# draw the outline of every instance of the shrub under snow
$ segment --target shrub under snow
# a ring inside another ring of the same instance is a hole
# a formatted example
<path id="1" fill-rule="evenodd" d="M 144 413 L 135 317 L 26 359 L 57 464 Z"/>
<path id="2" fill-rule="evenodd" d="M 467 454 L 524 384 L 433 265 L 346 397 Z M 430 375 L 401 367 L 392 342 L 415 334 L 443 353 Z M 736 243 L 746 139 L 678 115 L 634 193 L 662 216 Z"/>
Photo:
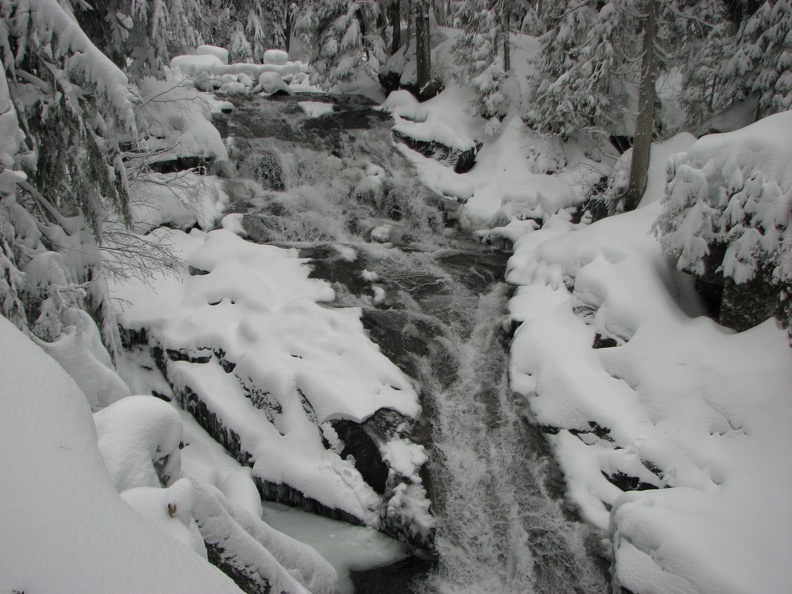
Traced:
<path id="1" fill-rule="evenodd" d="M 792 229 L 789 225 L 792 208 L 792 113 L 787 112 L 771 116 L 738 131 L 707 136 L 696 142 L 687 152 L 676 155 L 670 161 L 668 195 L 657 225 L 664 251 L 676 259 L 678 268 L 701 276 L 715 271 L 718 266 L 723 275 L 738 285 L 754 280 L 760 274 L 766 274 L 772 284 L 778 287 L 785 323 L 789 325 L 789 292 L 792 287 Z M 721 262 L 714 256 L 720 249 L 726 249 Z"/>

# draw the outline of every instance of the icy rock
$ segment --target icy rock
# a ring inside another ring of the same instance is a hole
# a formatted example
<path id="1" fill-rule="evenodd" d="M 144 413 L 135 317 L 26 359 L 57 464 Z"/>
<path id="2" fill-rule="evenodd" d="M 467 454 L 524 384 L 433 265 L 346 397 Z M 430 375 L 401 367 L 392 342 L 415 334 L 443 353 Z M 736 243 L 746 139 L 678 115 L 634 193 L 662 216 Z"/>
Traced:
<path id="1" fill-rule="evenodd" d="M 392 134 L 395 142 L 403 144 L 427 157 L 433 158 L 450 167 L 457 173 L 466 173 L 472 169 L 476 161 L 476 156 L 481 145 L 477 144 L 469 148 L 462 149 L 447 145 L 439 140 L 419 140 L 395 129 Z M 447 136 L 446 133 L 440 136 Z"/>
<path id="2" fill-rule="evenodd" d="M 207 548 L 210 561 L 224 571 L 246 592 L 288 592 L 292 594 L 332 594 L 338 591 L 338 577 L 334 569 L 313 549 L 271 528 L 257 516 L 231 502 L 218 489 L 199 483 L 195 483 L 193 505 L 193 513 Z"/>

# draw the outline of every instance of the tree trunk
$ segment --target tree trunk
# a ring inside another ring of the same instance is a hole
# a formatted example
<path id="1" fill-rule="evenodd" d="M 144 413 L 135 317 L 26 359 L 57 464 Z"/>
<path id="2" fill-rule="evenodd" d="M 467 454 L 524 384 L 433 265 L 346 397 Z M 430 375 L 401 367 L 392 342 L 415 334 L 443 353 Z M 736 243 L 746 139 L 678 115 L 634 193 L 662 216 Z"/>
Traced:
<path id="1" fill-rule="evenodd" d="M 509 24 L 510 16 L 504 1 L 504 6 L 502 7 L 501 20 L 501 32 L 503 43 L 503 68 L 505 72 L 509 72 L 511 69 L 510 44 L 510 36 Z"/>
<path id="2" fill-rule="evenodd" d="M 655 45 L 658 31 L 657 22 L 659 11 L 659 0 L 646 0 L 645 5 L 647 12 L 643 41 L 643 50 L 639 99 L 639 110 L 636 126 L 632 157 L 628 190 L 625 199 L 625 210 L 634 210 L 640 202 L 646 189 L 653 128 L 656 93 L 655 85 L 657 76 L 658 64 L 658 59 Z"/>
<path id="3" fill-rule="evenodd" d="M 417 82 L 416 83 L 420 94 L 431 80 L 430 33 L 429 13 L 428 6 L 428 0 L 417 0 L 414 5 L 415 9 L 416 43 Z"/>
<path id="4" fill-rule="evenodd" d="M 406 38 L 405 42 L 407 46 L 407 51 L 409 51 L 409 47 L 411 39 L 412 33 L 411 28 L 413 17 L 413 0 L 407 0 L 407 18 L 406 25 L 407 23 L 406 34 Z"/>
<path id="5" fill-rule="evenodd" d="M 399 49 L 401 42 L 401 21 L 400 0 L 397 0 L 391 4 L 390 11 L 390 16 L 392 27 L 392 34 L 391 55 L 395 54 Z"/>
<path id="6" fill-rule="evenodd" d="M 291 4 L 290 0 L 285 0 L 286 4 L 286 20 L 284 33 L 285 39 L 285 48 L 284 48 L 287 53 L 290 51 L 290 44 L 292 29 L 292 22 L 294 18 L 294 15 L 291 9 Z"/>

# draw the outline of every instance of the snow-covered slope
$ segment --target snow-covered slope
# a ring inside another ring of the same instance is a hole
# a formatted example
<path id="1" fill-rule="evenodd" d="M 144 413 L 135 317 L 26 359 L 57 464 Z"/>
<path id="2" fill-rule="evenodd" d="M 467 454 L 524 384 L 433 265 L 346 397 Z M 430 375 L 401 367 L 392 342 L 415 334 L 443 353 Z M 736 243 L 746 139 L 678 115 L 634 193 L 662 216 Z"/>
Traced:
<path id="1" fill-rule="evenodd" d="M 581 229 L 558 217 L 517 241 L 507 279 L 520 287 L 510 306 L 513 318 L 521 323 L 512 344 L 511 387 L 523 398 L 536 422 L 546 428 L 567 480 L 567 492 L 585 518 L 610 535 L 613 543 L 613 568 L 616 582 L 634 592 L 782 592 L 792 578 L 787 559 L 792 549 L 792 516 L 786 494 L 792 486 L 792 468 L 787 460 L 792 444 L 789 426 L 792 421 L 792 356 L 785 333 L 772 320 L 737 335 L 703 316 L 691 280 L 664 257 L 652 226 L 660 213 L 661 183 L 652 183 L 639 210 L 603 220 Z M 690 136 L 653 148 L 652 179 L 661 180 L 669 153 L 691 143 Z"/>
<path id="2" fill-rule="evenodd" d="M 142 519 L 116 492 L 96 443 L 96 434 L 87 399 L 64 370 L 5 319 L 0 317 L 0 382 L 4 412 L 0 418 L 0 449 L 3 453 L 2 479 L 0 485 L 0 590 L 23 592 L 89 592 L 102 593 L 118 591 L 191 593 L 239 592 L 234 583 L 198 555 Z"/>

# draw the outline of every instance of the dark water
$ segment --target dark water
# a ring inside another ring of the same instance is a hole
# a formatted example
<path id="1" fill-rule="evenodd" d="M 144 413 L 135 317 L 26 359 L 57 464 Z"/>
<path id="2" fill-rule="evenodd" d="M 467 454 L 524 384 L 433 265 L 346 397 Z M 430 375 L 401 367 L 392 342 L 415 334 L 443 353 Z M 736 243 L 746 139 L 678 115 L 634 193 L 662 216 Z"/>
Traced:
<path id="1" fill-rule="evenodd" d="M 335 105 L 334 115 L 316 119 L 306 118 L 297 103 L 317 97 L 291 97 L 270 101 L 257 98 L 237 100 L 237 112 L 219 122 L 223 136 L 235 136 L 232 152 L 236 169 L 228 174 L 256 179 L 261 187 L 237 181 L 228 183 L 235 210 L 245 213 L 244 226 L 255 240 L 299 247 L 302 255 L 313 259 L 313 275 L 333 283 L 339 304 L 362 307 L 364 325 L 385 354 L 421 384 L 424 413 L 413 438 L 427 446 L 431 461 L 423 473 L 437 519 L 436 557 L 408 559 L 388 567 L 353 574 L 357 592 L 444 592 L 452 593 L 607 592 L 602 562 L 592 553 L 591 533 L 564 510 L 560 477 L 541 434 L 524 421 L 508 387 L 508 327 L 505 309 L 511 290 L 501 280 L 507 257 L 473 242 L 463 233 L 445 228 L 455 209 L 449 200 L 424 187 L 392 144 L 387 117 L 372 111 L 364 99 L 328 97 Z M 364 270 L 377 275 L 376 284 L 360 278 Z"/>

